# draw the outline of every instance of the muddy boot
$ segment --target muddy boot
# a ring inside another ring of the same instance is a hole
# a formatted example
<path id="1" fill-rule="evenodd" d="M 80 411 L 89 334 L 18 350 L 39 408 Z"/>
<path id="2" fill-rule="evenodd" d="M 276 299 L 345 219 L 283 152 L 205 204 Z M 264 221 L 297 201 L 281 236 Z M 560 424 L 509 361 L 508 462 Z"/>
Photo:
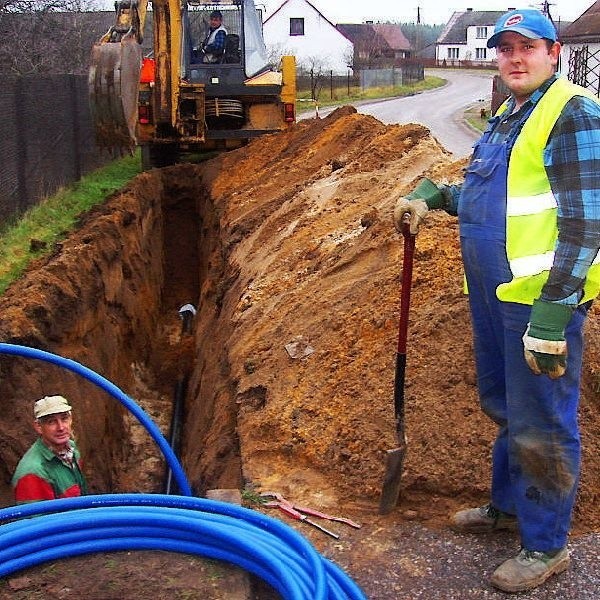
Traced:
<path id="1" fill-rule="evenodd" d="M 490 504 L 488 504 L 482 507 L 458 511 L 450 519 L 449 527 L 453 530 L 460 533 L 485 533 L 500 530 L 518 531 L 518 525 L 516 516 L 508 514 L 498 510 Z"/>
<path id="2" fill-rule="evenodd" d="M 504 562 L 492 575 L 490 581 L 492 585 L 503 591 L 512 593 L 530 590 L 542 584 L 551 576 L 562 572 L 567 569 L 570 563 L 569 551 L 565 547 L 552 556 L 546 553 L 522 549 L 517 556 Z"/>

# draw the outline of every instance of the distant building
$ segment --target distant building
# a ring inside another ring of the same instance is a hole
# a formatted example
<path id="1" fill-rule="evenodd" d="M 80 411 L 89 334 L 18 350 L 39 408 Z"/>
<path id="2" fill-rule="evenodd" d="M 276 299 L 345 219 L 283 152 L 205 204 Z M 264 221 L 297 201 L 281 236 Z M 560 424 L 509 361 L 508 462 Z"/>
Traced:
<path id="1" fill-rule="evenodd" d="M 439 37 L 436 44 L 436 61 L 441 62 L 461 62 L 466 61 L 495 64 L 496 60 L 496 50 L 487 48 L 487 41 L 493 35 L 495 24 L 500 17 L 507 12 L 510 8 L 500 11 L 477 11 L 469 8 L 465 11 L 454 12 Z M 554 23 L 560 38 L 562 33 L 568 27 L 569 23 L 559 21 Z"/>
<path id="2" fill-rule="evenodd" d="M 410 43 L 403 33 L 400 26 L 396 24 L 383 24 L 367 22 L 360 24 L 336 24 L 337 29 L 353 42 L 354 48 L 353 65 L 357 69 L 394 66 L 398 60 L 410 58 L 412 50 Z"/>
<path id="3" fill-rule="evenodd" d="M 265 19 L 263 27 L 265 42 L 270 51 L 279 50 L 281 54 L 292 54 L 296 56 L 297 64 L 306 70 L 316 67 L 328 71 L 332 71 L 336 74 L 346 74 L 351 66 L 354 49 L 352 42 L 310 2 L 303 0 L 285 0 L 274 12 Z"/>
<path id="4" fill-rule="evenodd" d="M 454 12 L 439 37 L 436 44 L 436 59 L 441 62 L 464 61 L 486 62 L 493 63 L 496 57 L 495 49 L 487 49 L 487 41 L 493 34 L 495 24 L 498 18 L 507 11 L 475 11 L 470 8 L 462 12 Z"/>

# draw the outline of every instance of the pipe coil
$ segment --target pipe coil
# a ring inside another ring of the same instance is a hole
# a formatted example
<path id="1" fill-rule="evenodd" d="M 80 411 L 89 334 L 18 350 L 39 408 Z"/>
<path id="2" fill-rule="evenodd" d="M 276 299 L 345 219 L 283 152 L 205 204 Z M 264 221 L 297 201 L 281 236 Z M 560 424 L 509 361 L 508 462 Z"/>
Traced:
<path id="1" fill-rule="evenodd" d="M 96 552 L 127 550 L 159 550 L 186 553 L 228 562 L 256 575 L 273 587 L 285 600 L 367 600 L 363 593 L 347 574 L 332 562 L 322 557 L 304 537 L 286 524 L 256 511 L 223 502 L 201 498 L 155 494 L 106 494 L 45 501 L 0 509 L 0 573 L 0 577 L 53 560 Z"/>

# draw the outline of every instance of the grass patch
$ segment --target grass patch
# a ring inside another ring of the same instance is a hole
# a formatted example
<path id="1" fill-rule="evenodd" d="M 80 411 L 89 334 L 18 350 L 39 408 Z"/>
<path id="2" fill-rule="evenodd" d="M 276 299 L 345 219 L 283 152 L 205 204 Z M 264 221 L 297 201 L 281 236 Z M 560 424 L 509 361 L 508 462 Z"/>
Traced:
<path id="1" fill-rule="evenodd" d="M 469 106 L 464 113 L 464 120 L 475 129 L 482 132 L 485 130 L 490 116 L 490 111 L 487 103 L 480 102 L 476 104 Z M 482 108 L 485 112 L 485 116 L 483 116 Z"/>
<path id="2" fill-rule="evenodd" d="M 106 197 L 120 188 L 141 171 L 139 151 L 132 156 L 119 159 L 85 176 L 79 181 L 60 190 L 30 209 L 15 223 L 0 230 L 0 294 L 4 293 L 8 286 L 22 274 L 31 260 L 50 253 L 56 243 L 66 238 L 75 226 L 78 215 L 103 202 Z"/>
<path id="3" fill-rule="evenodd" d="M 446 83 L 445 79 L 434 76 L 428 76 L 423 80 L 410 85 L 378 87 L 362 90 L 358 87 L 342 87 L 334 88 L 333 92 L 329 89 L 323 88 L 318 98 L 318 103 L 319 107 L 325 107 L 384 98 L 401 97 L 413 95 L 419 92 L 440 87 Z M 308 89 L 307 91 L 298 92 L 297 97 L 300 101 L 298 107 L 299 110 L 303 110 L 303 105 L 306 105 L 306 109 L 312 109 L 311 93 Z"/>

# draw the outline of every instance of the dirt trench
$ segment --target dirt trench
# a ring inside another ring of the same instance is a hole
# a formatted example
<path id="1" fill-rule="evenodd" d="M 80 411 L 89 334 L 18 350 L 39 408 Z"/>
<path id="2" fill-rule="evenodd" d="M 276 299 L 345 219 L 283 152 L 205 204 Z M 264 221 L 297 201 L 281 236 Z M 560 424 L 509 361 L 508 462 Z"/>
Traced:
<path id="1" fill-rule="evenodd" d="M 463 293 L 456 219 L 434 212 L 417 240 L 407 356 L 406 421 L 408 444 L 401 504 L 389 518 L 376 516 L 387 449 L 395 447 L 392 398 L 403 243 L 390 222 L 394 199 L 410 190 L 423 174 L 447 183 L 460 179 L 464 161 L 454 161 L 422 125 L 385 125 L 346 106 L 323 119 L 302 121 L 285 133 L 264 137 L 202 165 L 182 165 L 144 173 L 99 208 L 81 217 L 80 227 L 48 258 L 38 262 L 0 298 L 0 339 L 44 349 L 81 362 L 117 384 L 149 413 L 167 434 L 174 384 L 189 373 L 182 446 L 182 463 L 196 495 L 216 487 L 277 491 L 304 505 L 354 517 L 369 526 L 352 538 L 364 544 L 344 559 L 349 570 L 368 564 L 383 574 L 387 569 L 386 530 L 407 519 L 437 529 L 452 509 L 488 499 L 490 445 L 495 431 L 478 408 L 467 301 Z M 31 440 L 30 413 L 32 400 L 46 393 L 65 393 L 74 403 L 78 437 L 93 492 L 160 491 L 165 468 L 153 443 L 116 402 L 90 384 L 49 365 L 0 356 L 4 410 L 0 415 L 2 474 L 7 499 L 11 471 Z M 589 320 L 581 409 L 584 450 L 582 480 L 574 523 L 575 534 L 599 530 L 600 441 L 598 437 L 600 370 L 600 326 L 595 308 Z M 192 336 L 182 335 L 178 308 L 189 302 L 198 307 Z M 303 529 L 317 545 L 335 558 L 342 549 Z"/>
<path id="2" fill-rule="evenodd" d="M 3 341 L 30 346 L 74 359 L 118 385 L 156 421 L 165 436 L 169 436 L 174 389 L 178 381 L 198 370 L 205 383 L 196 383 L 197 393 L 220 388 L 212 385 L 212 377 L 227 379 L 227 357 L 215 351 L 220 334 L 209 333 L 212 345 L 202 344 L 203 328 L 198 328 L 198 338 L 184 334 L 179 308 L 188 303 L 198 306 L 202 282 L 212 277 L 217 282 L 224 280 L 214 211 L 201 179 L 184 167 L 171 172 L 158 170 L 143 174 L 104 205 L 83 216 L 77 232 L 55 250 L 51 257 L 33 265 L 25 276 L 10 289 L 2 300 L 0 335 Z M 0 365 L 5 401 L 2 419 L 3 443 L 3 480 L 6 485 L 20 456 L 32 440 L 31 419 L 32 399 L 59 392 L 71 399 L 75 407 L 76 433 L 84 458 L 92 492 L 160 492 L 164 483 L 164 466 L 161 455 L 145 429 L 111 396 L 85 379 L 53 365 L 29 359 L 2 357 Z M 196 418 L 209 424 L 206 429 L 201 425 L 193 427 L 193 438 L 204 440 L 202 444 L 191 444 L 190 461 L 194 461 L 196 477 L 189 480 L 199 496 L 209 487 L 240 487 L 239 454 L 230 404 L 220 402 L 206 414 L 207 400 Z M 208 361 L 203 355 L 202 347 L 210 348 Z M 214 320 L 209 317 L 207 327 L 215 327 Z M 216 469 L 213 448 L 220 460 Z M 200 307 L 198 322 L 205 317 Z"/>

